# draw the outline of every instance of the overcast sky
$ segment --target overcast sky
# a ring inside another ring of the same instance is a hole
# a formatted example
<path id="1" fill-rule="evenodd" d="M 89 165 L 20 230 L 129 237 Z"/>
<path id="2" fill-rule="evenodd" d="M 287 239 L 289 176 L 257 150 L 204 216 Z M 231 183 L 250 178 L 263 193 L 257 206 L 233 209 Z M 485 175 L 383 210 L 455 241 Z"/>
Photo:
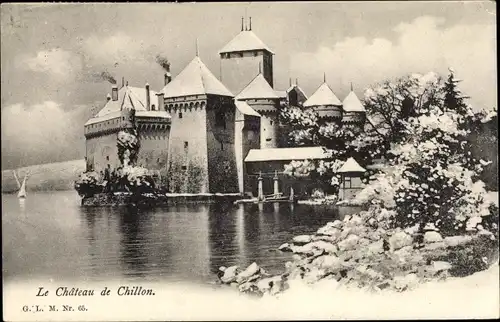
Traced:
<path id="1" fill-rule="evenodd" d="M 275 52 L 274 63 L 275 89 L 286 90 L 290 77 L 299 79 L 299 83 L 309 96 L 321 83 L 325 71 L 328 82 L 341 100 L 346 96 L 351 82 L 360 98 L 367 85 L 409 73 L 434 71 L 444 73 L 452 66 L 461 80 L 462 90 L 472 97 L 471 103 L 477 108 L 496 106 L 496 39 L 495 26 L 496 10 L 494 2 L 464 2 L 284 3 L 264 3 L 240 4 L 222 3 L 200 4 L 117 4 L 1 5 L 1 53 L 2 169 L 24 165 L 83 158 L 85 151 L 83 125 L 90 115 L 92 108 L 102 106 L 111 87 L 109 83 L 92 75 L 107 71 L 121 83 L 122 75 L 131 85 L 143 87 L 147 80 L 154 91 L 162 88 L 163 70 L 154 60 L 158 54 L 168 57 L 174 77 L 195 56 L 195 42 L 198 37 L 200 57 L 215 75 L 219 77 L 219 60 L 217 52 L 240 31 L 242 15 L 252 16 L 252 30 Z"/>

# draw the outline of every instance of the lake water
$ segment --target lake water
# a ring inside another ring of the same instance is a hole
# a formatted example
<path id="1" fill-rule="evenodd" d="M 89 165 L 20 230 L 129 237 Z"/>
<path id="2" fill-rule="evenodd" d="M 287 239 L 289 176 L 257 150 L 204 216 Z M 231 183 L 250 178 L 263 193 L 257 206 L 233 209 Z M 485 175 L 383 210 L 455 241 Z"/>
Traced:
<path id="1" fill-rule="evenodd" d="M 278 272 L 284 270 L 284 263 L 292 258 L 290 254 L 277 251 L 278 247 L 296 235 L 311 233 L 328 222 L 343 216 L 336 209 L 318 206 L 279 204 L 251 205 L 216 204 L 171 206 L 147 210 L 135 210 L 127 208 L 85 208 L 80 206 L 80 199 L 74 191 L 29 193 L 27 200 L 21 201 L 14 195 L 2 195 L 3 248 L 2 252 L 4 280 L 9 281 L 33 279 L 72 279 L 80 281 L 100 281 L 110 279 L 208 283 L 215 280 L 219 266 L 239 265 L 245 267 L 255 261 L 270 272 Z"/>

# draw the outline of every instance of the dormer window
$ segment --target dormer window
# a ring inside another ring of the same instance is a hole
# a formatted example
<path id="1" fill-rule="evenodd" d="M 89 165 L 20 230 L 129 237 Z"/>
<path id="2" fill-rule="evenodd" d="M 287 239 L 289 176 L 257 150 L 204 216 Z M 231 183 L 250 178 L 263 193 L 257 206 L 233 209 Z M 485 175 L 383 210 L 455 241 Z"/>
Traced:
<path id="1" fill-rule="evenodd" d="M 183 116 L 182 112 L 179 112 L 179 117 L 178 115 L 179 119 L 181 119 L 183 118 Z"/>

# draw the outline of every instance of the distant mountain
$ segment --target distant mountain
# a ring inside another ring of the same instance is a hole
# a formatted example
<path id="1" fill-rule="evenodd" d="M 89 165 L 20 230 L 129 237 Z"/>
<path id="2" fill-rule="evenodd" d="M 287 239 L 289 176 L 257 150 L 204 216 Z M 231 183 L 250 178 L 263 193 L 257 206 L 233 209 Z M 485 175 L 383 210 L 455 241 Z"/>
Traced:
<path id="1" fill-rule="evenodd" d="M 85 162 L 82 158 L 81 160 L 76 160 L 61 162 L 36 165 L 15 169 L 18 177 L 21 182 L 27 172 L 31 173 L 27 180 L 26 187 L 27 191 L 40 191 L 63 190 L 68 190 L 73 189 L 74 182 L 78 177 L 78 175 L 85 171 Z M 16 192 L 19 189 L 14 176 L 13 170 L 2 170 L 2 193 Z"/>

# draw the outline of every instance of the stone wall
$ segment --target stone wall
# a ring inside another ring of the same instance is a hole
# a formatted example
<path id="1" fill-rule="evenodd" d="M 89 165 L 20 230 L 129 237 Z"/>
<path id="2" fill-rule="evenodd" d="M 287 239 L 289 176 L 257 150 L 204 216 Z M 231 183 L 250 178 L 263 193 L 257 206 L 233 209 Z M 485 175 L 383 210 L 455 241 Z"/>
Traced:
<path id="1" fill-rule="evenodd" d="M 183 108 L 170 111 L 171 119 L 171 125 L 168 158 L 168 185 L 171 192 L 207 193 L 209 188 L 208 175 L 207 142 L 207 137 L 206 126 L 207 122 L 206 107 L 206 100 L 202 104 L 198 104 L 196 108 Z M 182 112 L 182 117 L 179 116 Z"/>
<path id="2" fill-rule="evenodd" d="M 260 119 L 261 118 L 249 115 L 244 115 L 236 109 L 235 119 L 235 152 L 237 167 L 239 190 L 240 193 L 248 192 L 252 191 L 251 187 L 246 184 L 245 181 L 246 166 L 244 160 L 251 149 L 256 149 L 260 148 Z"/>
<path id="3" fill-rule="evenodd" d="M 235 96 L 241 92 L 259 73 L 259 63 L 263 72 L 264 75 L 269 74 L 272 76 L 272 71 L 268 71 L 269 67 L 264 64 L 264 56 L 262 51 L 258 51 L 256 56 L 254 56 L 254 52 L 245 52 L 241 53 L 242 57 L 241 58 L 239 53 L 231 53 L 229 59 L 225 58 L 221 60 L 221 80 L 231 92 Z"/>
<path id="4" fill-rule="evenodd" d="M 118 167 L 120 163 L 117 152 L 117 133 L 113 133 L 95 137 L 87 138 L 86 143 L 86 147 L 87 169 L 93 168 L 93 170 L 99 172 L 107 167 L 108 163 L 112 168 Z"/>
<path id="5" fill-rule="evenodd" d="M 163 130 L 145 130 L 139 129 L 139 133 L 140 147 L 137 164 L 151 170 L 158 170 L 162 177 L 167 176 L 169 136 L 170 131 L 169 129 Z"/>
<path id="6" fill-rule="evenodd" d="M 208 107 L 206 113 L 206 120 L 208 163 L 209 192 L 239 192 L 235 150 L 235 112 L 236 108 L 231 98 L 215 97 L 209 97 L 208 102 Z"/>

